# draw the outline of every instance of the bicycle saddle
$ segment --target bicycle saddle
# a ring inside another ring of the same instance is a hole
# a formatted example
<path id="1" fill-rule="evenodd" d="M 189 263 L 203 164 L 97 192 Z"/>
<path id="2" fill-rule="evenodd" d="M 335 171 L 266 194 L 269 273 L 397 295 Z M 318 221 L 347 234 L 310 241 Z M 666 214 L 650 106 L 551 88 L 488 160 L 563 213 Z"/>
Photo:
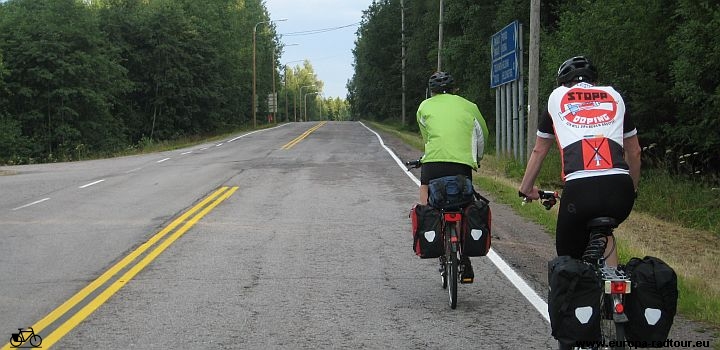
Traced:
<path id="1" fill-rule="evenodd" d="M 588 222 L 587 226 L 588 228 L 605 227 L 617 228 L 618 224 L 615 218 L 609 217 L 599 217 L 592 219 Z"/>

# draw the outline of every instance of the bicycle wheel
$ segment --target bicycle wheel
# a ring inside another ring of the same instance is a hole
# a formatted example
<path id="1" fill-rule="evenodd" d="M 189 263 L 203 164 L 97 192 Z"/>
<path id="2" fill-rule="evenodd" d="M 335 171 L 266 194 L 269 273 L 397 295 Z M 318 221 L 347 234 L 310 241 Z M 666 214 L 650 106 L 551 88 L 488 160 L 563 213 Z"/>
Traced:
<path id="1" fill-rule="evenodd" d="M 455 309 L 457 305 L 457 296 L 458 274 L 458 260 L 456 256 L 451 256 L 447 263 L 448 269 L 449 289 L 448 287 L 449 297 L 449 303 L 451 308 Z"/>
<path id="2" fill-rule="evenodd" d="M 451 309 L 455 309 L 457 305 L 457 296 L 458 274 L 458 261 L 457 252 L 453 251 L 452 245 L 450 239 L 453 235 L 454 228 L 448 226 L 448 236 L 446 240 L 446 269 L 449 288 L 448 287 L 449 299 L 449 304 Z"/>
<path id="3" fill-rule="evenodd" d="M 444 256 L 440 258 L 441 264 L 441 269 L 442 269 L 441 273 L 442 285 L 442 289 L 446 289 L 448 285 L 448 280 L 447 275 L 448 277 L 448 271 L 445 257 Z"/>
<path id="4" fill-rule="evenodd" d="M 22 345 L 24 343 L 21 341 L 17 341 L 14 339 L 16 338 L 11 336 L 10 341 L 10 345 L 11 343 L 12 347 L 18 347 Z"/>
<path id="5" fill-rule="evenodd" d="M 617 323 L 611 319 L 601 319 L 601 331 L 603 339 L 603 343 L 607 346 L 602 349 L 617 350 L 625 350 L 625 331 L 623 323 Z"/>
<path id="6" fill-rule="evenodd" d="M 42 342 L 42 338 L 38 335 L 33 335 L 29 340 L 30 344 L 34 347 L 40 347 L 40 346 Z"/>
<path id="7" fill-rule="evenodd" d="M 615 322 L 613 314 L 614 314 L 612 305 L 614 305 L 612 297 L 604 294 L 602 300 L 603 308 L 601 322 L 601 333 L 604 344 L 606 345 L 604 349 L 613 350 L 626 350 L 625 341 L 625 332 L 624 323 Z"/>

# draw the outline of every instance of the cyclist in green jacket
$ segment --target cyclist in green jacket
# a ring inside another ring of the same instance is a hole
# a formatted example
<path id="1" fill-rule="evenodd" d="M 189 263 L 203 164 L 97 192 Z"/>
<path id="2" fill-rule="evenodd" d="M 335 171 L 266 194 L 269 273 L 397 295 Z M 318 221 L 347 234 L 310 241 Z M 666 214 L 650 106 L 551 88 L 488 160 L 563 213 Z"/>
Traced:
<path id="1" fill-rule="evenodd" d="M 489 135 L 486 123 L 476 104 L 471 102 L 460 96 L 454 94 L 454 78 L 446 72 L 436 72 L 429 78 L 428 85 L 432 96 L 420 104 L 417 113 L 417 120 L 424 143 L 424 155 L 421 159 L 421 182 L 419 203 L 426 206 L 428 202 L 428 185 L 430 180 L 446 176 L 464 175 L 472 179 L 472 171 L 477 170 L 483 155 L 486 141 Z M 465 265 L 461 279 L 465 282 L 471 282 L 474 277 L 469 257 L 461 257 L 461 264 Z"/>

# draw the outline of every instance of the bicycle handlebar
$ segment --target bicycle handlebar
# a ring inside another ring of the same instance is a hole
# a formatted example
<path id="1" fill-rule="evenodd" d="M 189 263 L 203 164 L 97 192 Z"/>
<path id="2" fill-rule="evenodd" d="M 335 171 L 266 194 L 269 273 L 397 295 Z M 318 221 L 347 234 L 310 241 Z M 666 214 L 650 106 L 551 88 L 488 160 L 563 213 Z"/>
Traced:
<path id="1" fill-rule="evenodd" d="M 409 161 L 405 162 L 405 164 L 408 168 L 408 170 L 415 168 L 420 168 L 422 165 L 421 160 L 419 159 L 411 161 Z"/>
<path id="2" fill-rule="evenodd" d="M 538 190 L 540 200 L 542 204 L 546 210 L 550 210 L 557 202 L 560 197 L 557 191 L 550 191 Z M 522 199 L 522 203 L 523 205 L 532 201 L 522 192 L 517 192 Z"/>

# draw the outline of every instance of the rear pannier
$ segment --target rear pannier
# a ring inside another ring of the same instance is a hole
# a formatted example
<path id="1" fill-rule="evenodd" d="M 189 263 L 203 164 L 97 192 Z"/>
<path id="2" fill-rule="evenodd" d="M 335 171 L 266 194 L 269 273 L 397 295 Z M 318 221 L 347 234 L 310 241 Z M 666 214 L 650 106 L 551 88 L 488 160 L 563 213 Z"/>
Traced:
<path id="1" fill-rule="evenodd" d="M 601 287 L 600 280 L 592 266 L 580 260 L 567 256 L 559 256 L 548 263 L 550 293 L 549 291 L 548 305 L 552 334 L 563 346 L 574 346 L 579 342 L 597 342 L 601 341 L 600 324 L 600 302 L 603 291 Z"/>
<path id="2" fill-rule="evenodd" d="M 667 338 L 677 309 L 678 292 L 677 287 L 677 276 L 673 269 L 660 259 L 649 256 L 642 259 L 632 258 L 626 265 L 626 270 L 632 282 L 632 292 L 626 296 L 625 306 L 629 321 L 627 325 L 626 336 L 627 340 L 657 344 L 663 344 Z"/>
<path id="3" fill-rule="evenodd" d="M 441 229 L 441 215 L 440 211 L 430 206 L 426 205 L 415 204 L 411 210 L 410 215 L 412 224 L 413 244 L 413 248 L 416 254 L 421 258 L 437 258 L 443 254 L 443 245 Z"/>
<path id="4" fill-rule="evenodd" d="M 461 242 L 461 251 L 463 255 L 474 257 L 487 255 L 491 245 L 491 211 L 489 205 L 489 201 L 480 195 L 478 199 L 474 201 L 464 209 L 464 214 L 463 218 Z"/>

